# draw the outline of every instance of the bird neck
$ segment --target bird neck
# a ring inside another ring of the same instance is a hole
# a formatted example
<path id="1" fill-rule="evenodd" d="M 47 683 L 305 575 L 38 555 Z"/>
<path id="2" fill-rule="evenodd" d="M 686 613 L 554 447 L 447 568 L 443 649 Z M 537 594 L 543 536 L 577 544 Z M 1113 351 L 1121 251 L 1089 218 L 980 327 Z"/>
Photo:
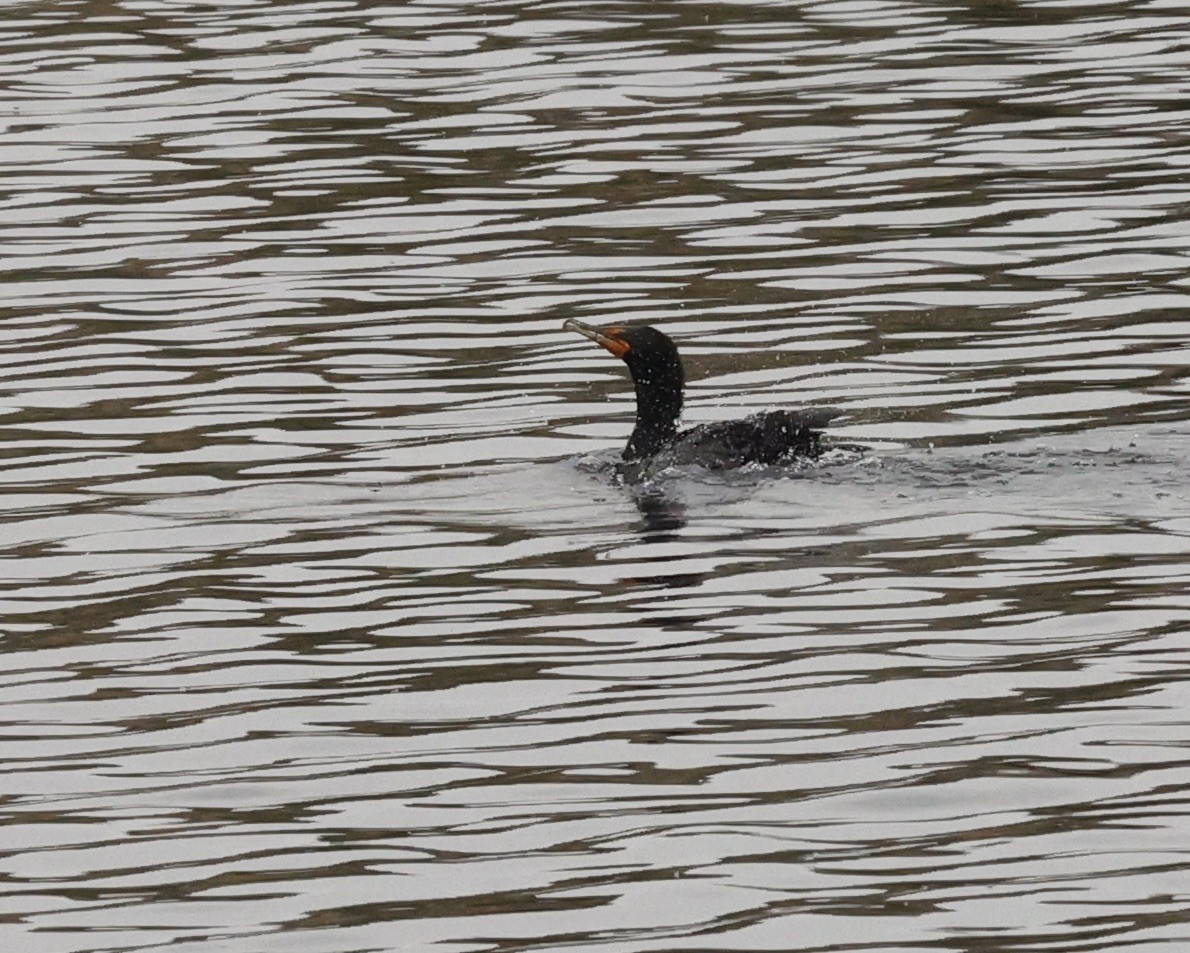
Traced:
<path id="1" fill-rule="evenodd" d="M 636 424 L 623 454 L 624 460 L 633 460 L 651 457 L 676 437 L 677 424 L 682 408 L 683 375 L 680 365 L 675 368 L 668 367 L 633 373 L 637 407 Z"/>

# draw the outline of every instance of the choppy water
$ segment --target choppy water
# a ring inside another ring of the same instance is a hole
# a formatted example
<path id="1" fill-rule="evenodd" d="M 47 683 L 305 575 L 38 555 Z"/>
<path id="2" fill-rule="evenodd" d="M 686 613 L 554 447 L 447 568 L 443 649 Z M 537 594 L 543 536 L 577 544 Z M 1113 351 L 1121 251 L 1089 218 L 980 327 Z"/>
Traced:
<path id="1" fill-rule="evenodd" d="M 1190 946 L 1186 749 L 1190 612 L 1189 313 L 1190 22 L 1181 3 L 521 3 L 465 4 L 62 2 L 6 5 L 0 25 L 3 298 L 0 313 L 0 646 L 0 938 L 19 951 L 690 951 L 1174 951 Z M 724 418 L 767 407 L 833 404 L 845 413 L 835 433 L 873 449 L 791 474 L 680 474 L 633 491 L 605 473 L 632 420 L 631 388 L 610 356 L 559 327 L 565 318 L 656 322 L 680 339 L 689 367 L 688 421 Z"/>

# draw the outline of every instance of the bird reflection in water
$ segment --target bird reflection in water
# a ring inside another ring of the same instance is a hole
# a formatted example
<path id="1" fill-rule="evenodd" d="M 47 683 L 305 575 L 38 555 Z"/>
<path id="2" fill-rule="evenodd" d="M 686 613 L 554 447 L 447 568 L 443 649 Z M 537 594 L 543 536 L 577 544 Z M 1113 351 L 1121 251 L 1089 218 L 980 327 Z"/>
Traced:
<path id="1" fill-rule="evenodd" d="M 631 488 L 632 498 L 641 516 L 638 526 L 643 542 L 650 543 L 671 541 L 677 538 L 677 532 L 687 525 L 687 511 L 684 502 L 671 494 L 669 490 L 663 486 L 651 485 Z"/>
<path id="2" fill-rule="evenodd" d="M 649 544 L 672 542 L 680 538 L 678 533 L 687 525 L 687 511 L 684 502 L 665 487 L 656 485 L 630 487 L 629 491 L 641 517 L 637 527 L 642 543 Z M 647 587 L 680 588 L 696 586 L 709 576 L 708 572 L 670 572 L 663 575 L 633 577 L 625 578 L 623 582 Z M 676 554 L 670 560 L 680 560 L 682 555 Z"/>

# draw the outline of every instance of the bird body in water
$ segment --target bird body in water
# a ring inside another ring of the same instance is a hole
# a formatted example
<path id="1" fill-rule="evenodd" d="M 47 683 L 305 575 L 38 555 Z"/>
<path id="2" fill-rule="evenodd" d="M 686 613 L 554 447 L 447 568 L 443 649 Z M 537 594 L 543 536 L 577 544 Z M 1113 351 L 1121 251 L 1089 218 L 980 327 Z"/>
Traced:
<path id="1" fill-rule="evenodd" d="M 672 465 L 696 465 L 712 469 L 734 468 L 750 464 L 779 464 L 798 458 L 815 458 L 822 452 L 820 428 L 838 413 L 825 407 L 801 411 L 766 411 L 740 420 L 705 424 L 679 431 L 677 426 L 683 404 L 684 372 L 676 345 L 667 335 L 651 326 L 619 326 L 595 327 L 570 318 L 562 327 L 591 339 L 625 362 L 635 384 L 637 410 L 636 423 L 622 456 L 625 463 L 653 471 Z"/>

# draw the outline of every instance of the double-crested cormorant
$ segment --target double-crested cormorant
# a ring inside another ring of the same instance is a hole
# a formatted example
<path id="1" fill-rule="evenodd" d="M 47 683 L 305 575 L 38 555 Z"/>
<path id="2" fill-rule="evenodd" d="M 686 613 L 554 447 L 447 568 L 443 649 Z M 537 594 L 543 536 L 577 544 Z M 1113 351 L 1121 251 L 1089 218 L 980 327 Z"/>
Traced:
<path id="1" fill-rule="evenodd" d="M 635 427 L 623 452 L 624 463 L 639 464 L 653 470 L 660 466 L 693 464 L 709 468 L 733 468 L 751 463 L 776 464 L 799 458 L 816 458 L 821 452 L 821 433 L 817 430 L 838 413 L 827 408 L 792 411 L 778 410 L 759 413 L 740 420 L 705 424 L 681 431 L 676 428 L 683 404 L 684 372 L 676 345 L 667 335 L 651 326 L 620 326 L 594 327 L 570 318 L 562 328 L 578 332 L 625 361 L 635 384 L 637 410 Z"/>

